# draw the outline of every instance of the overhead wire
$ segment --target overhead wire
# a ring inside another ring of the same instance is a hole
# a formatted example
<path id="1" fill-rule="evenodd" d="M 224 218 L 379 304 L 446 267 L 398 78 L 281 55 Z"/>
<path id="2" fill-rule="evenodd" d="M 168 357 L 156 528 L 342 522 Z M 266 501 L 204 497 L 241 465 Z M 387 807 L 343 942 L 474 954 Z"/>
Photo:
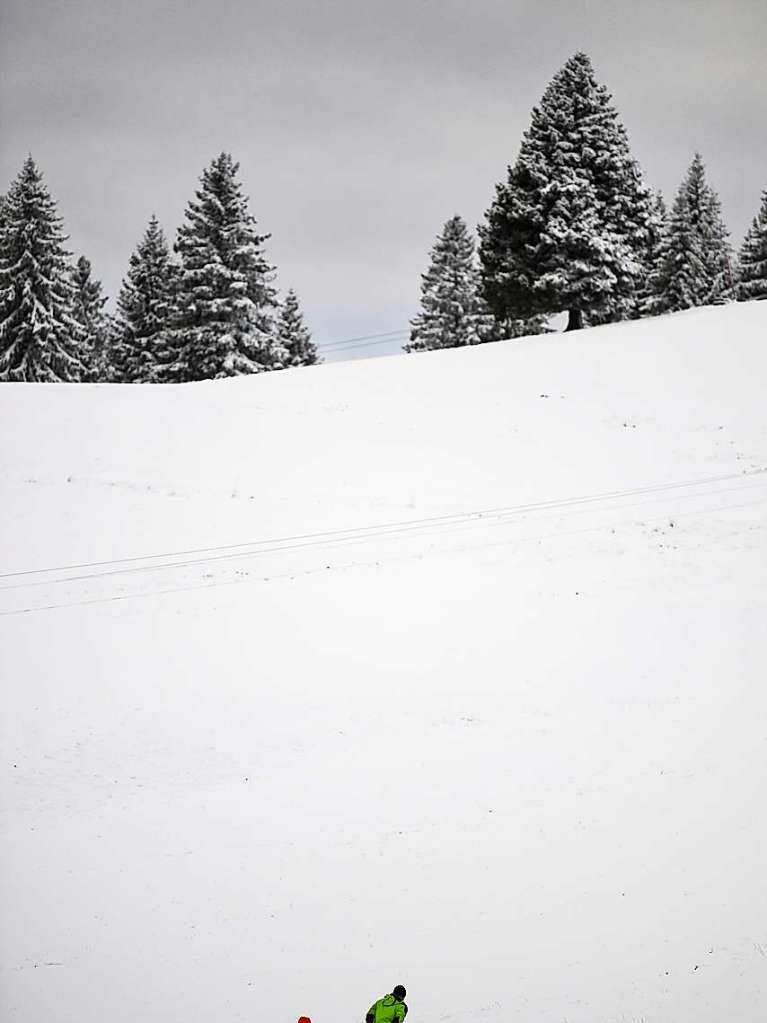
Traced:
<path id="1" fill-rule="evenodd" d="M 330 354 L 343 354 L 349 351 L 355 351 L 359 349 L 364 349 L 365 350 L 386 344 L 391 344 L 399 339 L 394 338 L 392 339 L 388 339 L 370 342 L 358 345 L 351 345 L 345 348 L 339 350 L 331 351 Z M 407 334 L 403 334 L 400 340 L 404 341 L 408 335 Z M 326 349 L 320 351 L 328 351 Z"/>
<path id="2" fill-rule="evenodd" d="M 323 343 L 318 343 L 317 347 L 326 350 L 349 345 L 381 339 L 385 342 L 388 339 L 397 337 L 408 333 L 408 329 L 403 328 L 391 331 L 359 336 Z"/>
<path id="3" fill-rule="evenodd" d="M 399 329 L 399 330 L 350 338 L 343 340 L 317 344 L 317 348 L 320 353 L 341 353 L 361 349 L 365 349 L 387 344 L 393 344 L 400 340 L 405 340 L 409 335 L 409 329 Z"/>

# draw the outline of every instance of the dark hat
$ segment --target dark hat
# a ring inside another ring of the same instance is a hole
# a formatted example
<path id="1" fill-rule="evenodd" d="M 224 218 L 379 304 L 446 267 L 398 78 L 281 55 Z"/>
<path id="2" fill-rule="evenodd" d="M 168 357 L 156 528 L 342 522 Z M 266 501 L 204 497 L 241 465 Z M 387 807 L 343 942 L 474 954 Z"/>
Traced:
<path id="1" fill-rule="evenodd" d="M 395 998 L 401 1001 L 406 997 L 406 991 L 405 987 L 401 985 L 398 985 L 394 987 L 392 994 Z"/>

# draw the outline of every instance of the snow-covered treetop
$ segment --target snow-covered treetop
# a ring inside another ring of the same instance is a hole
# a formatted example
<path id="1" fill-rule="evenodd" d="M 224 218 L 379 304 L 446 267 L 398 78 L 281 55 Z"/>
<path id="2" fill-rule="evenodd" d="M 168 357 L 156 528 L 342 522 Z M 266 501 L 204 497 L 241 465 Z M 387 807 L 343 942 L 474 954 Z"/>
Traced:
<path id="1" fill-rule="evenodd" d="M 258 305 L 275 304 L 274 293 L 270 286 L 270 276 L 273 270 L 263 254 L 263 244 L 271 236 L 256 232 L 256 220 L 248 210 L 248 200 L 237 177 L 239 166 L 228 153 L 222 152 L 203 172 L 195 197 L 187 206 L 184 224 L 180 227 L 175 248 L 181 258 L 181 288 L 193 298 L 197 322 L 221 320 L 229 315 L 228 303 L 238 302 L 242 309 L 247 301 Z"/>
<path id="2" fill-rule="evenodd" d="M 736 294 L 739 301 L 755 300 L 767 300 L 767 189 L 762 193 L 760 210 L 752 222 L 741 247 L 739 255 L 739 273 Z"/>
<path id="3" fill-rule="evenodd" d="M 606 88 L 597 81 L 589 56 L 579 51 L 556 73 L 532 113 L 529 129 L 525 132 L 516 162 L 508 170 L 508 181 L 497 186 L 495 199 L 480 230 L 485 295 L 500 318 L 573 309 L 610 312 L 632 296 L 643 273 L 644 256 L 651 243 L 652 197 L 631 154 L 627 135 Z"/>
<path id="4" fill-rule="evenodd" d="M 276 345 L 284 354 L 280 356 L 283 366 L 288 367 L 292 366 L 313 365 L 320 361 L 317 349 L 311 338 L 311 334 L 304 321 L 297 294 L 294 289 L 289 289 L 281 306 L 276 328 Z"/>
<path id="5" fill-rule="evenodd" d="M 180 257 L 180 265 L 175 275 L 173 323 L 168 339 L 173 354 L 168 363 L 167 380 L 194 380 L 256 372 L 280 367 L 281 361 L 274 344 L 274 310 L 277 306 L 276 293 L 272 283 L 273 269 L 264 257 L 263 246 L 269 235 L 257 233 L 255 219 L 248 210 L 248 200 L 237 177 L 239 166 L 228 153 L 222 152 L 203 172 L 193 200 L 187 204 L 184 223 L 179 230 L 175 248 Z"/>
<path id="6" fill-rule="evenodd" d="M 83 331 L 74 314 L 74 283 L 61 219 L 36 163 L 30 154 L 6 195 L 0 219 L 0 379 L 17 380 L 68 381 L 81 379 L 85 369 L 81 357 L 85 341 Z"/>
<path id="7" fill-rule="evenodd" d="M 444 225 L 431 250 L 429 267 L 422 276 L 421 291 L 421 310 L 411 322 L 412 329 L 409 342 L 404 349 L 409 352 L 449 348 L 481 343 L 491 319 L 479 292 L 479 275 L 476 263 L 474 240 L 463 219 L 455 214 Z"/>

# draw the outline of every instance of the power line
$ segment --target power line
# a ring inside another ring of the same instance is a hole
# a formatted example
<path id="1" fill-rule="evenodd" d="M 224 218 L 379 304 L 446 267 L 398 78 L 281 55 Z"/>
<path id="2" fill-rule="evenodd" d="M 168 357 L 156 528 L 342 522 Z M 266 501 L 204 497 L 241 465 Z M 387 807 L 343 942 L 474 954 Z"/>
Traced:
<path id="1" fill-rule="evenodd" d="M 5 590 L 80 581 L 111 576 L 189 567 L 214 562 L 375 538 L 449 527 L 487 519 L 518 515 L 539 511 L 565 509 L 629 497 L 680 490 L 743 479 L 765 474 L 767 467 L 743 472 L 602 493 L 593 495 L 474 510 L 465 512 L 327 531 L 183 550 L 26 570 L 0 574 L 0 580 L 102 568 L 107 571 L 50 579 L 11 583 L 0 587 Z M 170 558 L 188 558 L 183 561 L 162 561 Z M 142 562 L 160 562 L 156 564 L 138 564 Z"/>
<path id="2" fill-rule="evenodd" d="M 394 338 L 364 343 L 365 344 L 350 345 L 344 348 L 328 350 L 321 350 L 331 355 L 342 354 L 359 350 L 367 350 L 385 344 L 390 345 L 398 341 L 404 342 L 409 335 L 403 334 L 400 339 Z M 400 345 L 400 352 L 403 347 Z"/>
<path id="3" fill-rule="evenodd" d="M 392 338 L 355 345 L 350 345 L 345 348 L 331 350 L 329 354 L 343 354 L 350 351 L 369 349 L 384 344 L 395 344 L 398 340 L 404 342 L 409 335 L 404 334 L 399 338 Z M 400 351 L 402 347 L 400 344 Z"/>
<path id="4" fill-rule="evenodd" d="M 324 343 L 320 343 L 316 346 L 323 351 L 348 346 L 355 346 L 361 342 L 374 341 L 377 339 L 384 339 L 379 343 L 385 343 L 387 339 L 396 339 L 396 337 L 410 333 L 405 327 L 394 331 L 380 333 L 349 338 L 344 340 L 340 340 Z"/>

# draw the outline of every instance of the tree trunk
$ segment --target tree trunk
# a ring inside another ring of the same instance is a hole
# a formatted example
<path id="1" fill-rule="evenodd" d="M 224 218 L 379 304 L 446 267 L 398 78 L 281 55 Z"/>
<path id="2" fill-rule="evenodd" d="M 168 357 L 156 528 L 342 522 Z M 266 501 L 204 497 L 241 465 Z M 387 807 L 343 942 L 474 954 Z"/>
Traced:
<path id="1" fill-rule="evenodd" d="M 566 328 L 566 332 L 583 328 L 583 314 L 581 308 L 571 308 L 568 312 L 568 323 Z"/>

